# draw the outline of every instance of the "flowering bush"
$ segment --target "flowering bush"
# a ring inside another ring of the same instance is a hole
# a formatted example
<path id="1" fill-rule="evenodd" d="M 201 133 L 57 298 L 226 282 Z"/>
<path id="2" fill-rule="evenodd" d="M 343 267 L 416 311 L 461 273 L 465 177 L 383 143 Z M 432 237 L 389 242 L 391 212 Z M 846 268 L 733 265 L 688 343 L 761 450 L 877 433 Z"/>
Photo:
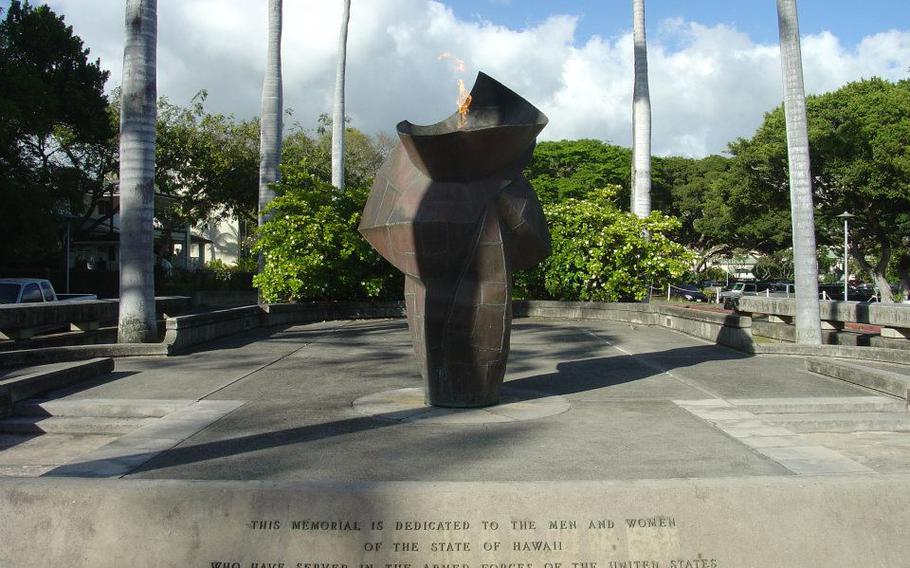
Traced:
<path id="1" fill-rule="evenodd" d="M 616 203 L 619 186 L 612 186 L 590 192 L 585 199 L 571 199 L 544 207 L 551 233 L 552 253 L 539 267 L 515 275 L 516 295 L 539 299 L 544 291 L 551 299 L 613 302 L 618 301 L 640 301 L 649 295 L 649 286 L 659 286 L 677 279 L 686 271 L 691 255 L 683 246 L 671 240 L 667 235 L 680 227 L 679 220 L 656 212 L 643 219 L 619 209 Z"/>

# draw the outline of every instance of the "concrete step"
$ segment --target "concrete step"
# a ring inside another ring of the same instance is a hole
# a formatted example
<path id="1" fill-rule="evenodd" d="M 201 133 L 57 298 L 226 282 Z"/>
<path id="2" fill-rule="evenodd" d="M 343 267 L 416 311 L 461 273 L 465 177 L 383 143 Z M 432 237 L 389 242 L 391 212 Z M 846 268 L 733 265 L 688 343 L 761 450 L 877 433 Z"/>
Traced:
<path id="1" fill-rule="evenodd" d="M 835 378 L 881 392 L 893 395 L 908 400 L 908 392 L 910 392 L 910 375 L 867 365 L 860 362 L 850 362 L 833 359 L 807 358 L 806 363 L 807 369 L 812 372 Z"/>
<path id="2" fill-rule="evenodd" d="M 45 417 L 87 417 L 132 418 L 161 417 L 193 403 L 193 400 L 160 400 L 150 399 L 146 400 L 136 399 L 123 400 L 119 399 L 63 399 L 53 400 L 29 399 L 15 404 L 14 414 L 18 416 Z"/>
<path id="3" fill-rule="evenodd" d="M 814 412 L 808 413 L 767 414 L 760 415 L 762 420 L 771 424 L 783 427 L 797 433 L 824 432 L 862 432 L 875 431 L 910 432 L 910 415 L 906 412 Z"/>
<path id="4" fill-rule="evenodd" d="M 883 396 L 861 396 L 863 397 L 793 398 L 733 399 L 729 400 L 736 408 L 758 414 L 814 413 L 819 412 L 898 412 L 907 411 L 907 402 Z"/>
<path id="5" fill-rule="evenodd" d="M 35 433 L 80 434 L 126 434 L 138 428 L 154 423 L 158 418 L 109 418 L 87 417 L 14 417 L 0 420 L 0 433 L 21 434 Z"/>
<path id="6" fill-rule="evenodd" d="M 0 477 L 37 477 L 85 454 L 96 451 L 117 439 L 119 435 L 81 435 L 59 434 L 0 434 Z"/>
<path id="7" fill-rule="evenodd" d="M 10 415 L 16 402 L 33 397 L 38 394 L 66 387 L 97 376 L 111 372 L 114 367 L 113 358 L 96 358 L 83 361 L 62 363 L 34 366 L 5 372 L 0 378 L 0 418 Z"/>

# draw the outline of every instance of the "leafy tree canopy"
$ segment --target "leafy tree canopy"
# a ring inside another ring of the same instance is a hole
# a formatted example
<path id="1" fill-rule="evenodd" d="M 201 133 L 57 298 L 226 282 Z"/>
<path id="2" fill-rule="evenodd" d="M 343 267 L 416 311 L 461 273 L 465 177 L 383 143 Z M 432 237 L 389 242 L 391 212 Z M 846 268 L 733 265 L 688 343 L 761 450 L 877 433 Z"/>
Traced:
<path id="1" fill-rule="evenodd" d="M 525 175 L 535 190 L 542 204 L 554 204 L 563 202 L 568 199 L 583 199 L 590 193 L 598 188 L 609 186 L 619 186 L 618 195 L 620 203 L 628 203 L 631 166 L 631 150 L 596 140 L 582 139 L 583 140 L 541 142 L 536 146 L 532 159 L 525 171 Z"/>
<path id="2" fill-rule="evenodd" d="M 259 124 L 257 120 L 238 121 L 231 115 L 206 113 L 204 106 L 207 92 L 201 90 L 193 99 L 189 107 L 178 106 L 163 98 L 158 103 L 156 158 L 156 189 L 174 198 L 174 205 L 169 210 L 175 221 L 196 224 L 213 218 L 229 216 L 255 221 L 256 217 L 259 158 Z"/>
<path id="3" fill-rule="evenodd" d="M 17 213 L 6 217 L 0 227 L 0 265 L 39 258 L 59 248 L 58 225 L 47 221 L 70 212 L 83 212 L 85 194 L 100 194 L 104 178 L 113 165 L 109 142 L 113 134 L 103 88 L 107 75 L 98 61 L 91 62 L 81 40 L 66 23 L 47 6 L 33 7 L 27 2 L 12 0 L 0 25 L 0 202 Z"/>
<path id="4" fill-rule="evenodd" d="M 807 108 L 818 242 L 840 244 L 842 223 L 836 216 L 846 209 L 857 216 L 851 227 L 851 239 L 854 258 L 873 275 L 887 299 L 885 274 L 897 251 L 897 262 L 903 262 L 910 242 L 910 81 L 891 82 L 875 78 L 848 84 L 836 91 L 807 98 Z M 766 115 L 763 123 L 751 139 L 740 139 L 730 145 L 735 157 L 736 183 L 726 187 L 732 218 L 742 224 L 747 235 L 769 253 L 789 246 L 790 229 L 786 134 L 782 106 Z"/>

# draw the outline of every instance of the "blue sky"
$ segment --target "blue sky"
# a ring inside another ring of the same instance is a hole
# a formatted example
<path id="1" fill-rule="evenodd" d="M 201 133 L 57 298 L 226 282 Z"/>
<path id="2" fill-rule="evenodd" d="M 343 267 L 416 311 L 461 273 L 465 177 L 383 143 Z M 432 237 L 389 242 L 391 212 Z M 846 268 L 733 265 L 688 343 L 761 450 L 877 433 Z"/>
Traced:
<path id="1" fill-rule="evenodd" d="M 453 113 L 459 78 L 469 85 L 481 69 L 523 95 L 551 118 L 542 139 L 596 138 L 627 146 L 631 140 L 632 53 L 630 0 L 579 0 L 558 2 L 535 0 L 352 0 L 348 53 L 347 110 L 354 126 L 370 133 L 391 133 L 400 119 L 428 125 Z M 781 103 L 780 67 L 775 1 L 769 0 L 646 0 L 649 66 L 653 117 L 654 153 L 699 156 L 721 152 L 737 137 L 751 136 L 766 113 Z M 207 110 L 248 118 L 259 114 L 266 34 L 266 0 L 159 0 L 158 92 L 183 106 L 201 89 L 208 90 Z M 876 75 L 891 80 L 910 78 L 910 0 L 798 0 L 807 93 L 829 92 L 849 82 Z M 285 0 L 283 55 L 285 106 L 294 110 L 292 121 L 311 128 L 320 113 L 331 112 L 341 0 Z M 64 16 L 110 74 L 109 90 L 119 85 L 122 62 L 124 0 L 47 0 L 53 9 Z M 465 61 L 463 73 L 436 56 L 449 51 Z"/>
<path id="2" fill-rule="evenodd" d="M 629 28 L 631 20 L 631 0 L 571 0 L 558 2 L 539 0 L 448 0 L 448 4 L 462 20 L 481 19 L 510 27 L 524 27 L 536 24 L 555 14 L 579 15 L 578 40 L 584 42 L 593 35 L 612 37 Z M 801 34 L 816 34 L 825 30 L 833 32 L 847 45 L 854 45 L 864 37 L 894 27 L 907 28 L 910 23 L 910 0 L 798 0 Z M 774 42 L 778 37 L 775 1 L 769 0 L 645 0 L 648 29 L 669 18 L 682 18 L 707 25 L 724 24 L 733 26 L 760 42 Z"/>

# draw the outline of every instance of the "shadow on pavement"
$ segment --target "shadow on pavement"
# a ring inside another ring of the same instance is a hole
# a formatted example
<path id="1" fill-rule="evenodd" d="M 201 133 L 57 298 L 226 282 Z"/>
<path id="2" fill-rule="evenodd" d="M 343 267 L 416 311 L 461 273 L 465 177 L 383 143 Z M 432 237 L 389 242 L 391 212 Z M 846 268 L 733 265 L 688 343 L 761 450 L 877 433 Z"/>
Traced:
<path id="1" fill-rule="evenodd" d="M 504 385 L 512 402 L 595 390 L 648 378 L 674 369 L 696 365 L 707 361 L 741 359 L 751 356 L 709 345 L 678 348 L 647 354 L 661 359 L 666 364 L 662 365 L 629 354 L 557 363 L 557 372 L 509 380 Z M 393 427 L 403 427 L 394 412 L 386 415 L 351 418 L 271 431 L 176 447 L 157 454 L 149 454 L 147 461 L 129 473 L 134 474 L 237 456 L 275 448 L 312 443 L 322 440 Z M 537 428 L 533 421 L 486 425 L 484 440 L 495 440 L 497 432 L 515 434 L 516 429 Z M 471 437 L 471 444 L 476 441 L 474 428 L 456 428 L 448 431 L 446 435 Z M 430 443 L 427 439 L 408 440 L 407 452 L 413 452 L 413 443 Z M 427 451 L 440 451 L 439 445 L 435 443 Z M 54 476 L 53 470 L 44 475 Z"/>

